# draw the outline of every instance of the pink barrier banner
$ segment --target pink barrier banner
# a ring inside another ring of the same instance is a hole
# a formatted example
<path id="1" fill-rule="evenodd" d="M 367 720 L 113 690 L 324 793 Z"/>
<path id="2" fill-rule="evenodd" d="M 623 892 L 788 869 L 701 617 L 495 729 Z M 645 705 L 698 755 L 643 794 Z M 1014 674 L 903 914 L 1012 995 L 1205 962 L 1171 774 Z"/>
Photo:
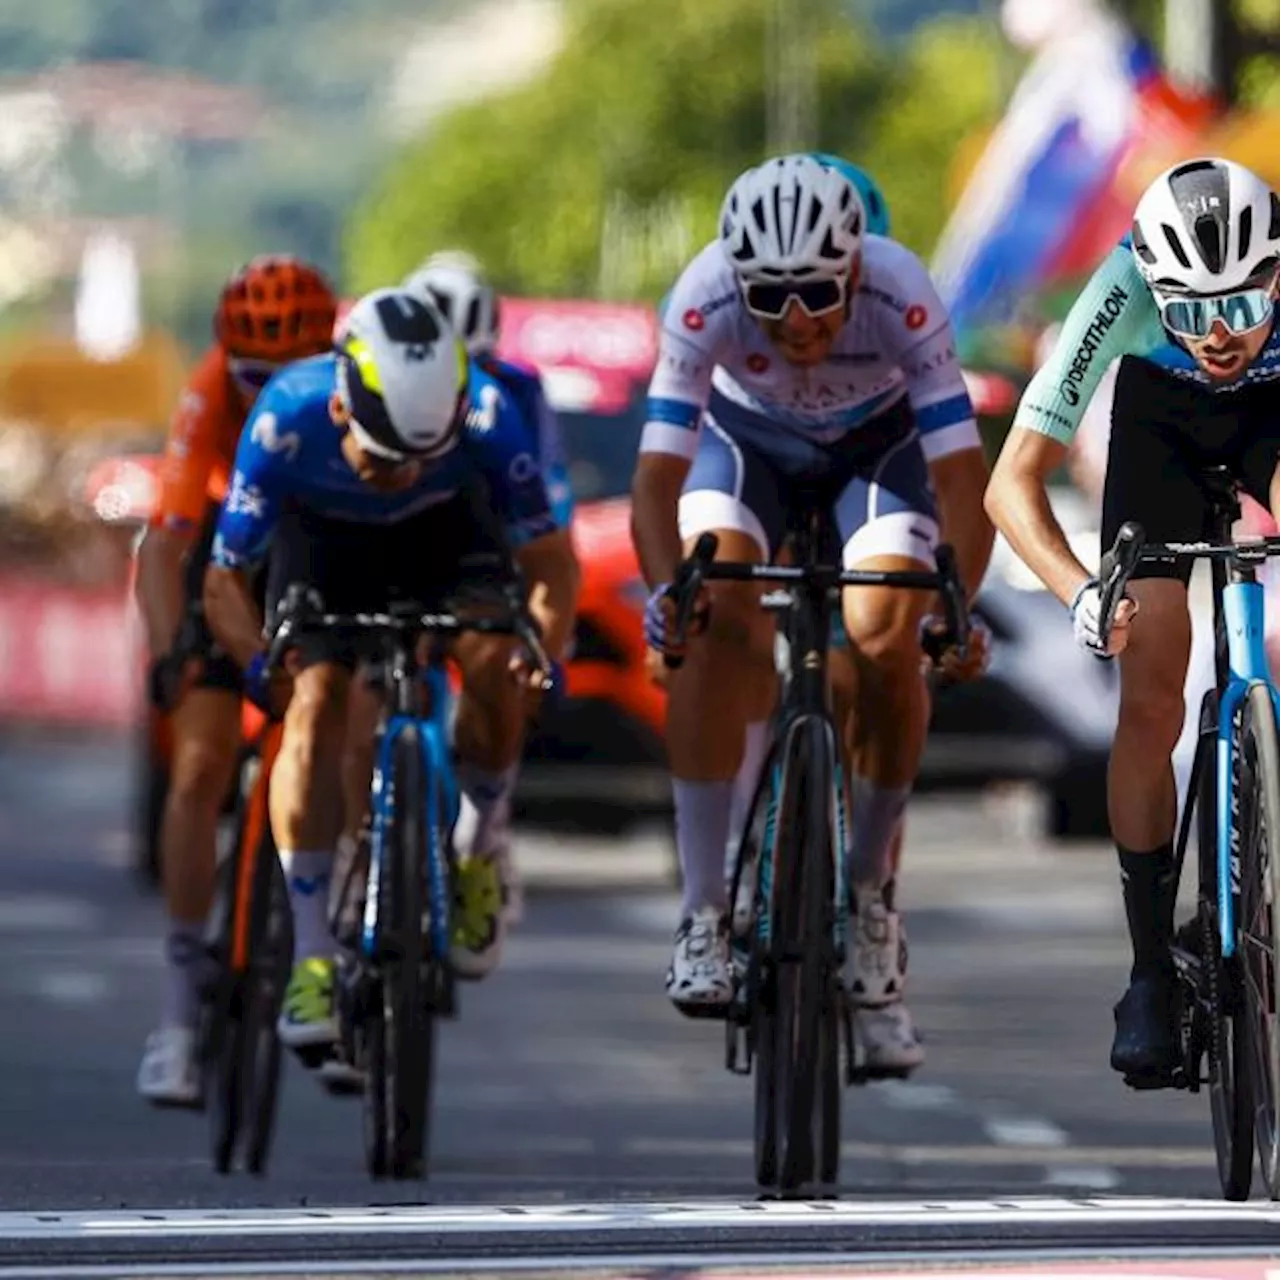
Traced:
<path id="1" fill-rule="evenodd" d="M 34 578 L 0 575 L 0 719 L 64 726 L 126 726 L 135 722 L 140 711 L 142 662 L 138 626 L 131 601 L 123 590 L 106 591 L 57 586 Z"/>

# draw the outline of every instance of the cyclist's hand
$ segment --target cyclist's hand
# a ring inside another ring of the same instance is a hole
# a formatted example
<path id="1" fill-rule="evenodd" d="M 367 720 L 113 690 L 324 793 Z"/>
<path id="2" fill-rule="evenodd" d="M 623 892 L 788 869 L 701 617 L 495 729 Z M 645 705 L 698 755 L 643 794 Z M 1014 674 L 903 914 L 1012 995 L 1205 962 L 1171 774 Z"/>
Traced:
<path id="1" fill-rule="evenodd" d="M 945 649 L 935 661 L 926 657 L 924 666 L 926 674 L 931 670 L 936 671 L 946 683 L 958 683 L 976 679 L 985 673 L 990 663 L 991 649 L 991 636 L 987 627 L 977 618 L 970 618 L 967 651 L 962 661 L 958 648 L 954 646 Z M 933 614 L 925 618 L 921 626 L 922 633 L 943 634 L 946 628 L 946 620 Z"/>
<path id="2" fill-rule="evenodd" d="M 1100 632 L 1101 622 L 1101 587 L 1097 581 L 1090 579 L 1080 588 L 1070 606 L 1076 640 L 1083 648 L 1097 656 L 1115 656 L 1122 652 L 1129 642 L 1131 621 L 1138 611 L 1138 603 L 1128 596 L 1123 597 L 1116 607 L 1109 635 L 1104 645 Z"/>
<path id="3" fill-rule="evenodd" d="M 647 647 L 669 657 L 683 657 L 686 647 L 684 643 L 678 643 L 675 633 L 676 619 L 676 605 L 670 583 L 664 583 L 655 588 L 650 595 L 644 610 L 644 631 Z M 699 592 L 690 621 L 688 636 L 694 636 L 706 629 L 711 601 L 705 585 Z"/>
<path id="4" fill-rule="evenodd" d="M 151 705 L 161 712 L 168 712 L 179 706 L 201 675 L 204 663 L 197 656 L 179 660 L 170 652 L 153 661 L 148 675 L 148 694 Z"/>
<path id="5" fill-rule="evenodd" d="M 292 695 L 293 676 L 289 671 L 277 669 L 271 672 L 267 671 L 265 651 L 256 655 L 244 672 L 245 695 L 256 706 L 274 720 L 282 720 Z"/>
<path id="6" fill-rule="evenodd" d="M 548 686 L 543 684 L 547 678 L 532 661 L 529 655 L 520 649 L 512 656 L 508 668 L 524 692 L 527 702 L 534 707 L 544 699 L 551 700 L 563 695 L 565 686 L 565 674 L 563 664 L 557 660 L 552 660 Z"/>

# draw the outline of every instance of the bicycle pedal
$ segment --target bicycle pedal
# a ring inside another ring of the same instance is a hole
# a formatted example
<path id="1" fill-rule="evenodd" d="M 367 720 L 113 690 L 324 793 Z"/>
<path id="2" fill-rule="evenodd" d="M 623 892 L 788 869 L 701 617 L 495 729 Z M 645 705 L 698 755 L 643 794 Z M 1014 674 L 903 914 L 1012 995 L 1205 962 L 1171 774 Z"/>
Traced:
<path id="1" fill-rule="evenodd" d="M 733 1074 L 749 1076 L 752 1071 L 753 1047 L 749 1028 L 740 1022 L 731 1020 L 726 1023 L 726 1069 Z"/>
<path id="2" fill-rule="evenodd" d="M 726 1003 L 717 1004 L 705 1003 L 682 1003 L 673 1001 L 674 1007 L 685 1017 L 698 1021 L 728 1021 L 730 1010 L 730 1004 Z"/>
<path id="3" fill-rule="evenodd" d="M 292 1050 L 299 1061 L 308 1071 L 317 1071 L 332 1054 L 333 1047 L 331 1043 L 292 1046 Z"/>
<path id="4" fill-rule="evenodd" d="M 1138 1075 L 1124 1075 L 1123 1080 L 1125 1085 L 1132 1090 L 1142 1092 L 1155 1091 L 1167 1089 L 1176 1089 L 1182 1087 L 1177 1081 L 1182 1072 L 1178 1070 L 1160 1072 Z"/>

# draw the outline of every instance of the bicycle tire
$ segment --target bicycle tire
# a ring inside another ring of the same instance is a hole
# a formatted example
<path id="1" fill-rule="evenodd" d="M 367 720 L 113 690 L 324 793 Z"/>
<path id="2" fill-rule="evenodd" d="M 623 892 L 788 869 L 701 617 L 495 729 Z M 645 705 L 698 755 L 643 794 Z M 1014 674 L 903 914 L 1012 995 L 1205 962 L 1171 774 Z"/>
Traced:
<path id="1" fill-rule="evenodd" d="M 1236 1002 L 1230 998 L 1234 985 L 1221 949 L 1218 903 L 1217 742 L 1208 752 L 1196 784 L 1196 830 L 1199 875 L 1198 918 L 1210 1026 L 1207 1049 L 1210 1109 L 1219 1182 L 1224 1198 L 1234 1201 L 1247 1200 L 1251 1191 L 1254 1153 L 1253 1124 L 1245 1019 L 1241 1017 Z M 1216 725 L 1216 698 L 1208 722 Z"/>
<path id="2" fill-rule="evenodd" d="M 239 983 L 230 968 L 231 940 L 234 916 L 235 886 L 238 875 L 241 825 L 237 819 L 235 845 L 218 873 L 212 919 L 214 939 L 208 950 L 213 971 L 202 1001 L 200 1052 L 205 1100 L 209 1111 L 212 1160 L 215 1172 L 226 1175 L 230 1170 L 239 1135 L 241 1110 L 237 1064 L 242 1051 Z"/>
<path id="3" fill-rule="evenodd" d="M 781 1160 L 775 1187 L 784 1197 L 800 1193 L 814 1181 L 819 1145 L 816 1139 L 820 1042 L 831 974 L 829 924 L 833 907 L 830 817 L 832 770 L 826 724 L 820 717 L 807 717 L 793 726 L 787 747 L 775 847 L 770 946 L 766 957 L 772 1000 L 760 1003 L 761 1043 L 768 1043 L 770 1069 L 757 1075 L 757 1108 L 772 1105 Z M 817 855 L 807 841 L 817 832 Z"/>
<path id="4" fill-rule="evenodd" d="M 257 854 L 251 934 L 251 966 L 246 976 L 244 1049 L 241 1061 L 242 1095 L 248 1103 L 245 1161 L 247 1171 L 258 1176 L 265 1172 L 274 1135 L 282 1065 L 282 1047 L 276 1029 L 292 967 L 293 945 L 292 914 L 278 852 L 268 824 Z"/>
<path id="5" fill-rule="evenodd" d="M 1280 751 L 1274 705 L 1269 686 L 1257 682 L 1250 687 L 1241 710 L 1239 745 L 1240 771 L 1239 801 L 1241 886 L 1240 966 L 1248 1031 L 1255 1141 L 1263 1182 L 1270 1200 L 1280 1199 L 1280 1043 L 1275 994 L 1276 976 L 1280 969 L 1280 848 L 1274 849 L 1280 835 Z"/>
<path id="6" fill-rule="evenodd" d="M 382 991 L 388 1161 L 390 1176 L 396 1179 L 419 1179 L 424 1175 L 426 1127 L 426 1084 L 423 1072 L 431 1053 L 432 1025 L 424 1000 L 424 946 L 423 929 L 425 845 L 425 795 L 421 742 L 417 726 L 409 724 L 399 734 L 393 750 L 394 806 L 389 832 L 387 881 L 397 886 L 384 917 L 393 943 L 382 968 Z"/>

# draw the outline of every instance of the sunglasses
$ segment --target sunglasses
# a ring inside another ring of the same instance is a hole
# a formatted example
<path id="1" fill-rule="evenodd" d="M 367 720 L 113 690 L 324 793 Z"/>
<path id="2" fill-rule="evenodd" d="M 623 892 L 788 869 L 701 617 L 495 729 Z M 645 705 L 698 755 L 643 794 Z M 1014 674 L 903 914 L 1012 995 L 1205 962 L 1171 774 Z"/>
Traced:
<path id="1" fill-rule="evenodd" d="M 274 362 L 229 356 L 227 360 L 228 371 L 233 379 L 243 388 L 259 392 L 282 366 Z"/>
<path id="2" fill-rule="evenodd" d="M 751 282 L 744 287 L 744 300 L 747 310 L 753 315 L 762 319 L 779 320 L 784 317 L 793 297 L 808 316 L 816 318 L 843 307 L 846 299 L 846 282 L 844 278 L 805 281 L 785 280 L 774 282 Z"/>
<path id="3" fill-rule="evenodd" d="M 1247 289 L 1214 297 L 1196 298 L 1154 295 L 1162 322 L 1169 331 L 1181 337 L 1201 339 L 1209 335 L 1215 322 L 1220 320 L 1233 335 L 1243 335 L 1260 327 L 1269 321 L 1274 311 L 1274 299 L 1271 287 Z"/>

